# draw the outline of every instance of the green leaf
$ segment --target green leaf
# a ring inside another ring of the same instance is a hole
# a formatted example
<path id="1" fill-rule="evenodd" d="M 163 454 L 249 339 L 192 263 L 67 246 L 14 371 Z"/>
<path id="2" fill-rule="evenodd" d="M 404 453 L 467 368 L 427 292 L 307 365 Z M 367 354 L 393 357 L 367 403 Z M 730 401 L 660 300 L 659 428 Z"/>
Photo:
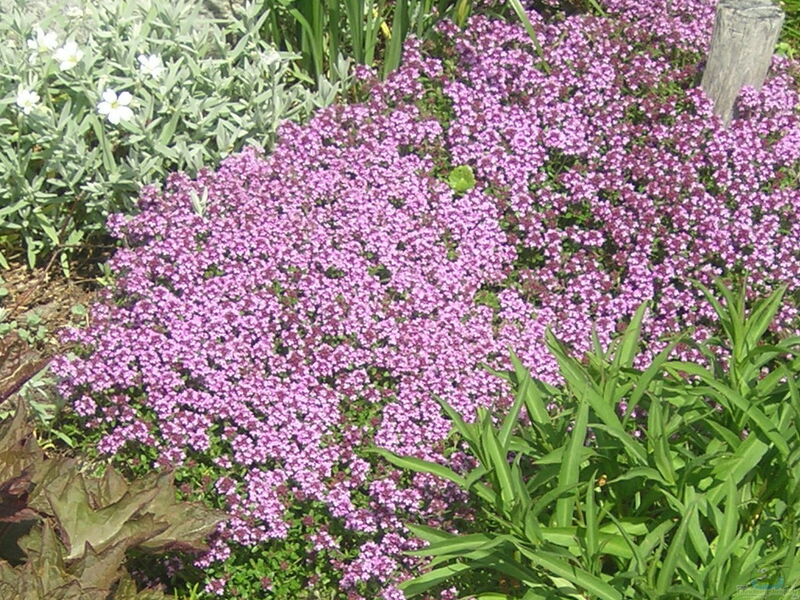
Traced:
<path id="1" fill-rule="evenodd" d="M 543 68 L 546 74 L 550 72 L 550 68 L 544 60 L 544 52 L 531 22 L 526 13 L 524 8 L 519 0 L 507 0 L 520 20 L 534 45 L 537 55 L 542 61 Z"/>
<path id="2" fill-rule="evenodd" d="M 509 511 L 514 500 L 514 487 L 511 480 L 511 471 L 508 463 L 507 450 L 499 445 L 491 426 L 491 422 L 488 418 L 484 424 L 481 441 L 484 449 L 484 453 L 491 471 L 497 478 L 499 496 L 504 511 Z"/>
<path id="3" fill-rule="evenodd" d="M 432 570 L 414 579 L 403 582 L 398 586 L 405 594 L 407 599 L 420 594 L 458 574 L 471 570 L 474 567 L 461 563 L 455 563 Z"/>
<path id="4" fill-rule="evenodd" d="M 542 527 L 540 531 L 543 540 L 559 546 L 573 549 L 575 554 L 578 555 L 579 539 L 584 529 L 573 526 L 568 527 Z M 632 552 L 621 535 L 596 530 L 594 534 L 597 542 L 597 546 L 595 551 L 616 556 L 622 558 L 629 559 L 634 556 Z"/>
<path id="5" fill-rule="evenodd" d="M 418 550 L 404 552 L 411 556 L 436 556 L 463 555 L 470 551 L 479 550 L 483 548 L 490 542 L 494 541 L 495 537 L 484 534 L 477 533 L 472 534 L 456 536 L 431 543 L 427 546 Z M 462 556 L 456 556 L 452 558 L 462 558 Z"/>
<path id="6" fill-rule="evenodd" d="M 641 323 L 649 305 L 649 302 L 643 302 L 636 310 L 620 341 L 620 346 L 614 357 L 613 363 L 617 367 L 622 367 L 631 368 L 639 346 Z"/>
<path id="7" fill-rule="evenodd" d="M 545 569 L 565 579 L 577 587 L 589 593 L 590 597 L 605 600 L 622 600 L 623 596 L 606 582 L 586 571 L 568 563 L 555 554 L 538 550 L 533 550 L 522 544 L 515 544 L 517 549 L 529 559 L 533 564 Z"/>
<path id="8" fill-rule="evenodd" d="M 522 398 L 529 416 L 533 420 L 539 424 L 546 425 L 550 423 L 550 417 L 548 412 L 542 399 L 542 395 L 536 387 L 530 374 L 519 359 L 515 352 L 511 349 L 510 356 L 517 382 L 516 396 Z"/>
<path id="9" fill-rule="evenodd" d="M 475 187 L 476 182 L 472 168 L 468 165 L 461 165 L 454 168 L 450 173 L 448 177 L 448 183 L 452 190 L 457 193 L 463 193 Z"/>
<path id="10" fill-rule="evenodd" d="M 677 370 L 681 370 L 698 377 L 708 386 L 712 389 L 717 400 L 728 407 L 734 406 L 744 413 L 768 439 L 772 442 L 785 458 L 790 452 L 787 443 L 782 437 L 775 424 L 758 407 L 744 398 L 735 390 L 720 381 L 706 369 L 693 363 L 675 361 L 666 363 L 665 367 Z"/>
<path id="11" fill-rule="evenodd" d="M 585 518 L 585 538 L 586 548 L 589 558 L 593 559 L 597 556 L 598 550 L 598 522 L 597 507 L 594 494 L 595 486 L 591 484 L 587 486 L 584 510 Z M 596 481 L 597 475 L 597 470 L 592 475 L 592 481 Z"/>
<path id="12" fill-rule="evenodd" d="M 388 73 L 397 68 L 400 64 L 403 46 L 409 27 L 408 0 L 396 0 L 394 8 L 394 15 L 391 28 L 391 36 L 383 63 L 383 70 L 384 76 Z"/>
<path id="13" fill-rule="evenodd" d="M 669 444 L 665 430 L 662 415 L 661 399 L 654 395 L 651 402 L 648 413 L 647 438 L 647 443 L 654 459 L 655 464 L 662 476 L 671 487 L 676 483 L 676 476 L 672 461 L 670 454 Z"/>
<path id="14" fill-rule="evenodd" d="M 659 572 L 656 584 L 656 591 L 660 594 L 665 594 L 673 584 L 678 563 L 682 557 L 686 555 L 685 541 L 690 523 L 690 518 L 696 510 L 696 502 L 691 502 L 687 507 L 687 511 L 683 516 L 676 532 L 670 544 L 665 558 Z"/>
<path id="15" fill-rule="evenodd" d="M 696 510 L 689 517 L 688 533 L 690 541 L 703 562 L 707 560 L 709 552 L 709 546 L 707 538 L 700 525 L 700 510 Z M 686 486 L 685 500 L 688 502 L 697 501 L 698 506 L 702 508 L 706 502 L 703 496 L 698 497 L 692 486 Z"/>
<path id="16" fill-rule="evenodd" d="M 560 488 L 565 488 L 575 485 L 579 481 L 582 450 L 585 445 L 589 406 L 585 399 L 579 397 L 578 413 L 568 446 L 568 450 L 561 464 L 558 482 Z M 576 497 L 560 498 L 556 506 L 556 522 L 559 527 L 566 527 L 570 525 Z"/>
<path id="17" fill-rule="evenodd" d="M 366 452 L 380 455 L 393 464 L 401 468 L 417 472 L 423 472 L 430 473 L 459 485 L 462 489 L 466 489 L 466 482 L 464 478 L 450 469 L 436 463 L 413 457 L 401 457 L 391 452 L 381 448 L 368 448 Z"/>

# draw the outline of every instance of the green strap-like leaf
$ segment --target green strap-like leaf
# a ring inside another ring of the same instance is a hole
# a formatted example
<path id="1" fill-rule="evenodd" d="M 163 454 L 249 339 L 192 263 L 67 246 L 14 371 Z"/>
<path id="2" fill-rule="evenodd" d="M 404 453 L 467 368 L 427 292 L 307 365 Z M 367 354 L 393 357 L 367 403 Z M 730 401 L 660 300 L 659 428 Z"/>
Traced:
<path id="1" fill-rule="evenodd" d="M 643 302 L 637 309 L 625 331 L 619 341 L 619 348 L 615 354 L 613 362 L 614 366 L 618 368 L 622 367 L 631 368 L 639 346 L 641 324 L 649 304 L 648 302 Z"/>
<path id="2" fill-rule="evenodd" d="M 567 452 L 562 461 L 558 480 L 559 488 L 567 488 L 576 484 L 579 480 L 582 455 L 581 449 L 585 446 L 586 433 L 588 420 L 589 406 L 585 399 L 579 398 L 578 414 L 572 431 Z M 575 502 L 575 496 L 561 498 L 557 501 L 556 510 L 556 522 L 559 527 L 566 527 L 571 524 Z"/>
<path id="3" fill-rule="evenodd" d="M 540 393 L 534 384 L 529 372 L 524 366 L 512 349 L 510 355 L 517 381 L 517 388 L 516 392 L 517 398 L 522 398 L 529 416 L 534 421 L 542 425 L 550 425 L 550 416 L 546 409 Z"/>
<path id="4" fill-rule="evenodd" d="M 432 570 L 416 578 L 402 583 L 398 586 L 405 594 L 407 598 L 411 598 L 424 592 L 456 575 L 470 570 L 474 568 L 473 566 L 461 563 L 455 563 Z"/>
<path id="5" fill-rule="evenodd" d="M 413 457 L 401 457 L 389 451 L 382 448 L 368 448 L 367 452 L 380 455 L 393 464 L 404 469 L 416 472 L 424 472 L 433 474 L 457 484 L 462 488 L 466 490 L 466 484 L 464 478 L 448 468 L 433 462 Z"/>
<path id="6" fill-rule="evenodd" d="M 663 562 L 660 568 L 656 583 L 656 591 L 660 594 L 665 594 L 673 584 L 678 563 L 685 554 L 686 550 L 685 546 L 685 542 L 690 522 L 691 515 L 695 512 L 697 507 L 695 502 L 690 502 L 687 507 L 687 511 L 683 516 L 676 532 L 670 544 Z"/>
<path id="7" fill-rule="evenodd" d="M 545 569 L 565 579 L 577 587 L 589 593 L 591 598 L 595 598 L 603 600 L 622 600 L 623 596 L 608 583 L 586 571 L 570 564 L 557 555 L 539 550 L 533 550 L 522 544 L 515 544 L 518 550 L 535 565 Z"/>

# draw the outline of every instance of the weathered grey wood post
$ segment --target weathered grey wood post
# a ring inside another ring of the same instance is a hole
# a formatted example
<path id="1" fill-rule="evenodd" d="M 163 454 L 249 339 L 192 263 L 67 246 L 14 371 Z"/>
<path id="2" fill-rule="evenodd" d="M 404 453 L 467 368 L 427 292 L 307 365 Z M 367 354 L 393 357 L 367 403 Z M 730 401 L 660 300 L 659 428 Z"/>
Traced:
<path id="1" fill-rule="evenodd" d="M 716 10 L 714 27 L 706 66 L 701 83 L 702 88 L 714 103 L 714 111 L 728 125 L 734 116 L 734 104 L 741 87 L 748 85 L 760 89 L 768 71 L 785 16 L 783 11 L 771 0 L 720 0 Z"/>

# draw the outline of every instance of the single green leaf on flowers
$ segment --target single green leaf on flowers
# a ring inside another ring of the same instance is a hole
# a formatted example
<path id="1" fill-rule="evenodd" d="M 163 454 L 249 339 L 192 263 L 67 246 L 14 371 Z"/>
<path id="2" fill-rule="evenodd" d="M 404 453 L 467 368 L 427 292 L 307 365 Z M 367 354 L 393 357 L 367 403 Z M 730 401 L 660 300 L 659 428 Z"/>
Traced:
<path id="1" fill-rule="evenodd" d="M 505 417 L 498 433 L 498 442 L 501 447 L 508 449 L 511 434 L 518 421 L 518 417 L 523 403 L 523 399 L 520 394 L 517 394 L 511 408 Z"/>
<path id="2" fill-rule="evenodd" d="M 744 332 L 746 315 L 745 314 L 745 305 L 744 282 L 742 282 L 742 291 L 736 295 L 719 277 L 714 282 L 717 291 L 725 299 L 726 305 L 723 310 L 724 315 L 731 327 L 729 334 L 729 338 L 731 342 L 734 356 L 739 356 L 742 352 L 746 350 L 745 343 Z M 696 284 L 708 299 L 713 293 L 704 288 L 698 281 Z M 722 319 L 723 315 L 717 314 Z M 715 312 L 718 306 L 715 306 Z"/>
<path id="3" fill-rule="evenodd" d="M 482 465 L 478 465 L 465 476 L 465 485 L 466 489 L 472 489 L 473 486 L 485 477 L 488 472 L 488 469 Z"/>
<path id="4" fill-rule="evenodd" d="M 457 193 L 464 193 L 475 187 L 476 182 L 472 168 L 468 165 L 461 165 L 454 168 L 450 173 L 447 181 L 452 190 Z"/>

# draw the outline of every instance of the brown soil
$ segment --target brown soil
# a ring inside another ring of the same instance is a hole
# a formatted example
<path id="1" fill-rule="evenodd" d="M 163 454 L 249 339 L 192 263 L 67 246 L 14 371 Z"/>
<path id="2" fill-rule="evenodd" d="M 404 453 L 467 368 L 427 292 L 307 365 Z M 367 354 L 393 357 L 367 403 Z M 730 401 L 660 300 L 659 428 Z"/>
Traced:
<path id="1" fill-rule="evenodd" d="M 49 273 L 44 269 L 29 270 L 24 266 L 13 266 L 10 270 L 0 271 L 0 276 L 5 281 L 0 285 L 10 292 L 0 299 L 0 307 L 6 311 L 5 323 L 16 321 L 19 328 L 25 328 L 30 315 L 36 314 L 41 320 L 35 327 L 42 326 L 46 332 L 42 340 L 25 341 L 14 329 L 0 336 L 0 404 L 10 398 L 32 377 L 47 366 L 53 356 L 64 349 L 55 337 L 58 331 L 68 325 L 80 323 L 83 317 L 73 314 L 72 308 L 79 304 L 88 307 L 94 295 L 96 286 L 92 281 L 85 279 L 80 283 L 65 278 L 53 269 Z"/>

